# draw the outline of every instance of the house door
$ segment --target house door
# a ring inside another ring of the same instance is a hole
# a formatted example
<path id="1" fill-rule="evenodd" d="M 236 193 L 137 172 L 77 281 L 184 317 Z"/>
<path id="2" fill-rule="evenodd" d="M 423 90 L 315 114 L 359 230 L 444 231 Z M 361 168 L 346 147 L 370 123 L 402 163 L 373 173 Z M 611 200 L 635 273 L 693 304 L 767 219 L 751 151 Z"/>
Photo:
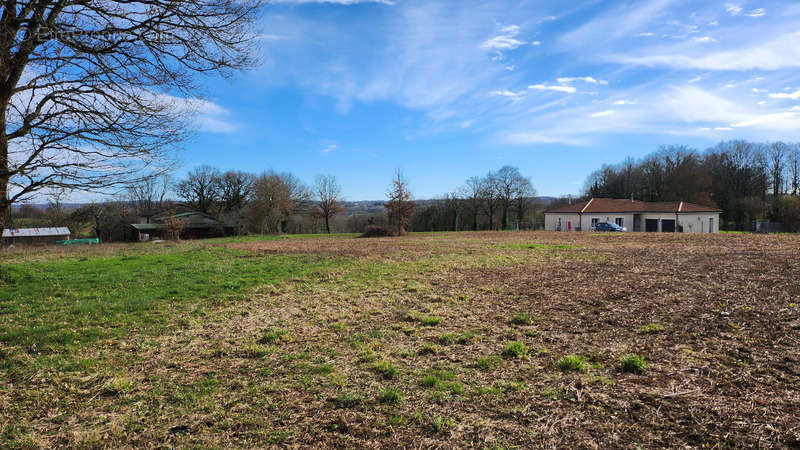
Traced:
<path id="1" fill-rule="evenodd" d="M 662 232 L 675 232 L 675 220 L 673 219 L 666 219 L 662 220 Z"/>
<path id="2" fill-rule="evenodd" d="M 658 230 L 658 219 L 646 219 L 645 222 L 645 231 L 648 232 L 657 232 Z"/>
<path id="3" fill-rule="evenodd" d="M 713 234 L 714 230 L 713 218 L 709 218 L 709 228 L 708 232 Z"/>

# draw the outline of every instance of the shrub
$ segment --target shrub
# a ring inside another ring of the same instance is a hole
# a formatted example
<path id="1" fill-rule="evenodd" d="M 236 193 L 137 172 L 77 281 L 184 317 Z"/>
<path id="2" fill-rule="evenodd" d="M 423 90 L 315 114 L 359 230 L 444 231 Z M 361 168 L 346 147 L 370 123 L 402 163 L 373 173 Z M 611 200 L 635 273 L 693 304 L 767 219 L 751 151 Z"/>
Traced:
<path id="1" fill-rule="evenodd" d="M 622 357 L 620 361 L 620 369 L 624 372 L 639 374 L 644 372 L 648 365 L 645 361 L 643 356 L 638 355 L 634 354 L 629 354 Z"/>
<path id="2" fill-rule="evenodd" d="M 529 350 L 527 346 L 523 343 L 518 341 L 514 341 L 507 344 L 502 351 L 502 355 L 506 357 L 510 357 L 521 358 L 527 355 Z"/>
<path id="3" fill-rule="evenodd" d="M 658 324 L 653 323 L 642 326 L 640 330 L 642 334 L 646 334 L 657 333 L 661 332 L 665 330 L 665 326 Z"/>
<path id="4" fill-rule="evenodd" d="M 360 237 L 366 238 L 377 237 L 387 237 L 393 235 L 390 230 L 384 227 L 375 225 L 368 225 L 365 230 Z"/>
<path id="5" fill-rule="evenodd" d="M 400 371 L 392 362 L 383 360 L 378 362 L 373 366 L 374 370 L 380 374 L 383 378 L 387 379 L 391 379 L 399 375 Z"/>
<path id="6" fill-rule="evenodd" d="M 533 321 L 530 315 L 526 313 L 520 313 L 516 315 L 511 319 L 511 323 L 515 325 L 530 325 L 534 322 Z"/>
<path id="7" fill-rule="evenodd" d="M 563 371 L 575 371 L 584 372 L 586 369 L 586 360 L 584 357 L 577 355 L 568 355 L 560 359 L 558 363 L 559 368 Z"/>
<path id="8" fill-rule="evenodd" d="M 399 404 L 402 400 L 402 395 L 397 388 L 384 388 L 380 389 L 378 398 L 379 402 L 389 404 Z"/>

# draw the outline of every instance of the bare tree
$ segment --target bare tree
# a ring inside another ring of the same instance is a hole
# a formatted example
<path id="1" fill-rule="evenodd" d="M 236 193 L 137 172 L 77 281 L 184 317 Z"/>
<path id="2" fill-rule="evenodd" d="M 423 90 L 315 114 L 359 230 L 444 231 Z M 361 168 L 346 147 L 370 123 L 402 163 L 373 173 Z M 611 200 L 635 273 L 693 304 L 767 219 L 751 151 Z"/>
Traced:
<path id="1" fill-rule="evenodd" d="M 483 194 L 484 188 L 482 179 L 476 175 L 466 180 L 465 186 L 460 189 L 461 193 L 459 194 L 463 197 L 471 215 L 472 222 L 471 224 L 472 230 L 478 230 L 478 218 L 483 200 Z"/>
<path id="2" fill-rule="evenodd" d="M 294 175 L 287 173 L 280 174 L 273 172 L 267 172 L 256 178 L 253 184 L 253 197 L 249 207 L 250 228 L 254 231 L 261 233 L 280 233 L 283 229 L 289 215 L 306 208 L 310 199 L 310 194 L 308 190 Z"/>
<path id="3" fill-rule="evenodd" d="M 791 187 L 791 194 L 794 196 L 798 195 L 800 188 L 800 144 L 793 144 L 789 157 L 788 167 L 789 165 L 789 179 Z"/>
<path id="4" fill-rule="evenodd" d="M 320 175 L 316 177 L 314 190 L 315 190 L 317 213 L 324 221 L 327 234 L 331 234 L 330 225 L 330 220 L 344 210 L 341 203 L 341 189 L 335 177 L 331 175 Z"/>
<path id="5" fill-rule="evenodd" d="M 97 1 L 58 0 L 4 1 L 0 7 L 0 187 L 0 223 L 7 214 L 12 204 L 30 198 L 39 190 L 54 186 L 87 191 L 102 191 L 112 186 L 124 185 L 146 173 L 162 170 L 175 148 L 189 133 L 192 113 L 205 104 L 196 98 L 197 91 L 192 75 L 200 73 L 230 74 L 234 70 L 251 66 L 255 34 L 253 25 L 261 0 L 206 0 L 197 2 L 165 0 Z"/>
<path id="6" fill-rule="evenodd" d="M 494 230 L 495 228 L 494 220 L 499 204 L 499 200 L 500 196 L 497 187 L 497 183 L 495 179 L 494 174 L 490 172 L 487 176 L 482 179 L 480 185 L 481 188 L 480 193 L 482 200 L 482 207 L 487 217 L 489 230 Z"/>
<path id="7" fill-rule="evenodd" d="M 164 207 L 171 182 L 169 174 L 156 174 L 129 184 L 126 189 L 127 200 L 132 206 L 136 215 L 147 218 L 147 224 L 152 216 L 156 214 Z"/>
<path id="8" fill-rule="evenodd" d="M 772 188 L 773 198 L 776 199 L 784 193 L 784 175 L 786 168 L 786 160 L 789 155 L 791 150 L 789 145 L 780 141 L 771 143 L 766 146 L 766 154 L 770 179 L 770 183 Z"/>
<path id="9" fill-rule="evenodd" d="M 212 167 L 207 165 L 203 165 L 196 168 L 189 172 L 186 178 L 178 183 L 175 187 L 177 194 L 191 207 L 204 212 L 209 212 L 211 209 L 221 197 L 221 180 L 222 176 L 218 169 Z"/>
<path id="10" fill-rule="evenodd" d="M 400 235 L 405 234 L 407 226 L 414 212 L 415 203 L 411 199 L 411 194 L 408 189 L 408 182 L 400 170 L 398 170 L 395 175 L 390 190 L 388 194 L 389 200 L 385 205 L 388 212 L 388 218 L 390 230 L 394 235 Z"/>
<path id="11" fill-rule="evenodd" d="M 227 212 L 235 211 L 243 208 L 252 195 L 253 185 L 255 178 L 252 174 L 240 171 L 227 171 L 220 177 L 220 206 L 222 211 Z"/>

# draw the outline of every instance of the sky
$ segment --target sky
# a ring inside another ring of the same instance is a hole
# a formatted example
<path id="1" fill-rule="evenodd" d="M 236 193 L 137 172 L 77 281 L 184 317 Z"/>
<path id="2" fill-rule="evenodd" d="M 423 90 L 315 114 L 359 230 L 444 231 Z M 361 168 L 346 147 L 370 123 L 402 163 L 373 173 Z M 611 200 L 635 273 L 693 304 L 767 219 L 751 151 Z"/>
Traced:
<path id="1" fill-rule="evenodd" d="M 512 164 L 530 178 L 539 195 L 579 194 L 586 176 L 601 165 L 653 153 L 661 145 L 687 145 L 701 150 L 727 139 L 800 141 L 800 3 L 789 1 L 682 1 L 678 0 L 592 1 L 279 0 L 268 5 L 258 22 L 259 66 L 228 79 L 202 78 L 206 100 L 196 120 L 197 132 L 181 152 L 178 178 L 201 163 L 222 169 L 290 171 L 309 184 L 318 173 L 337 176 L 347 200 L 383 199 L 394 171 L 402 169 L 416 198 L 433 198 L 455 190 L 469 177 Z"/>

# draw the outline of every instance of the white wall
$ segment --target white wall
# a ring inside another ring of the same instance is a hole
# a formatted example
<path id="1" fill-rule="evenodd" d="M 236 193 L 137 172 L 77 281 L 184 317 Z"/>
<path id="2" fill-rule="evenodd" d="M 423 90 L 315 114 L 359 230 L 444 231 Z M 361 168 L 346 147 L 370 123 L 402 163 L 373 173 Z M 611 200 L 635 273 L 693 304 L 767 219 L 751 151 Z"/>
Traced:
<path id="1" fill-rule="evenodd" d="M 571 221 L 572 231 L 576 231 L 576 228 L 580 226 L 580 215 L 576 213 L 545 213 L 545 230 L 550 231 L 557 231 L 560 218 L 561 227 L 560 231 L 569 231 L 568 225 Z"/>
<path id="2" fill-rule="evenodd" d="M 603 222 L 616 223 L 616 218 L 623 218 L 623 226 L 628 231 L 633 231 L 634 217 L 633 213 L 584 213 L 582 217 L 582 231 L 591 231 L 592 219 L 598 219 L 598 222 Z"/>
<path id="3" fill-rule="evenodd" d="M 583 231 L 591 231 L 591 223 L 593 218 L 597 218 L 599 222 L 606 222 L 615 223 L 617 218 L 622 218 L 624 227 L 629 231 L 634 231 L 634 213 L 617 214 L 609 213 L 585 213 L 581 215 L 576 213 L 545 213 L 545 231 L 556 231 L 559 219 L 561 219 L 561 231 L 568 231 L 568 222 L 572 224 L 572 231 L 577 231 L 577 226 Z M 646 228 L 646 219 L 659 219 L 659 232 L 662 231 L 661 220 L 676 220 L 676 232 L 679 225 L 683 225 L 683 232 L 704 233 L 709 232 L 709 218 L 713 218 L 713 233 L 719 232 L 719 213 L 664 213 L 644 213 L 640 215 L 641 221 L 639 231 L 645 232 Z"/>

